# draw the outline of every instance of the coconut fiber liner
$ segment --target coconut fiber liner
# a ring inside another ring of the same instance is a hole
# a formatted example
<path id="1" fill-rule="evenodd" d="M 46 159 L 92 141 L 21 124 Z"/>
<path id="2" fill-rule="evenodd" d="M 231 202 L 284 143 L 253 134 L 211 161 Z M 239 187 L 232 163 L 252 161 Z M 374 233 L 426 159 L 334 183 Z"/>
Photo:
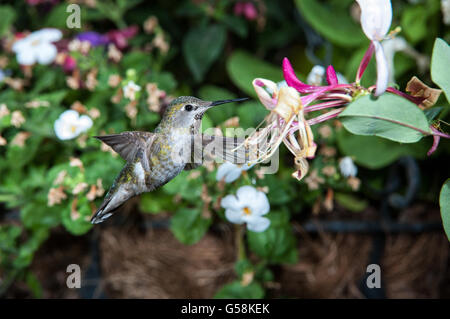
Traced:
<path id="1" fill-rule="evenodd" d="M 114 298 L 210 298 L 221 286 L 235 278 L 233 270 L 234 254 L 231 231 L 223 232 L 219 235 L 209 233 L 195 245 L 186 246 L 178 242 L 167 229 L 151 230 L 144 234 L 128 233 L 115 229 L 109 229 L 102 232 L 100 242 L 103 285 L 107 295 Z M 266 284 L 267 297 L 322 298 L 365 298 L 359 287 L 367 267 L 373 239 L 370 235 L 350 234 L 328 234 L 322 232 L 313 236 L 300 231 L 298 242 L 299 260 L 297 264 L 273 268 L 275 280 Z M 381 260 L 382 284 L 387 298 L 436 298 L 448 296 L 449 276 L 449 246 L 444 234 L 438 232 L 416 235 L 387 235 Z"/>

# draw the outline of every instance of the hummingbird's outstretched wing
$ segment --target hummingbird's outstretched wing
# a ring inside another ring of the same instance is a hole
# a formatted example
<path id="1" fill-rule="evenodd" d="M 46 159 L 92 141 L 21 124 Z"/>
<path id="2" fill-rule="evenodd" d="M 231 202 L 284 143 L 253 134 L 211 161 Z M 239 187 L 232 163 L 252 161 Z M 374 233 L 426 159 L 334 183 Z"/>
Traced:
<path id="1" fill-rule="evenodd" d="M 212 157 L 223 161 L 230 162 L 237 165 L 241 165 L 246 163 L 250 161 L 250 155 L 249 148 L 244 144 L 245 138 L 238 137 L 234 137 L 212 136 L 201 134 L 202 141 L 201 145 L 204 157 Z M 195 143 L 195 145 L 200 145 L 199 143 Z"/>
<path id="2" fill-rule="evenodd" d="M 151 144 L 155 136 L 155 133 L 146 132 L 138 131 L 130 131 L 117 134 L 108 135 L 100 136 L 93 136 L 97 139 L 108 145 L 123 158 L 128 162 L 133 160 L 137 151 L 141 148 L 146 149 L 149 144 Z"/>

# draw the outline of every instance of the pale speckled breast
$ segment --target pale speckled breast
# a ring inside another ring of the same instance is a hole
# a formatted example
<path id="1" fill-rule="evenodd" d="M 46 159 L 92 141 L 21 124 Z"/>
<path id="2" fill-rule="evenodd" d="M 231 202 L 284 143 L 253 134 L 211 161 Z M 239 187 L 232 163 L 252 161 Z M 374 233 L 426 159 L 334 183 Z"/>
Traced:
<path id="1" fill-rule="evenodd" d="M 183 147 L 190 144 L 190 138 L 189 134 L 168 133 L 163 135 L 154 141 L 149 157 L 149 162 L 151 170 L 151 187 L 156 188 L 163 185 L 178 175 L 183 170 L 188 158 L 186 153 L 187 149 L 185 150 Z M 183 152 L 180 157 L 180 151 L 184 151 Z"/>

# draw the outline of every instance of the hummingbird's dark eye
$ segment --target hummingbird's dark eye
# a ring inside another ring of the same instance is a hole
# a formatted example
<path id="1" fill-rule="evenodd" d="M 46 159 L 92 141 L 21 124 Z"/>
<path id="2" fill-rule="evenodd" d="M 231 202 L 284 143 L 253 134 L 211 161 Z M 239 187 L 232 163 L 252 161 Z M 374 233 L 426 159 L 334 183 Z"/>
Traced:
<path id="1" fill-rule="evenodd" d="M 189 104 L 185 106 L 185 110 L 188 111 L 192 111 L 193 110 L 193 106 Z"/>

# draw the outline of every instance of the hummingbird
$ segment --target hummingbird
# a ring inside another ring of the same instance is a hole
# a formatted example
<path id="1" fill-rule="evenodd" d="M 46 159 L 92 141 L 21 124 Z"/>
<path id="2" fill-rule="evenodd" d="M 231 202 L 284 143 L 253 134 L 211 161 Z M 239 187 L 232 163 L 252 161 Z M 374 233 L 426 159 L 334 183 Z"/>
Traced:
<path id="1" fill-rule="evenodd" d="M 119 207 L 129 199 L 144 192 L 150 192 L 164 185 L 174 178 L 183 170 L 190 170 L 196 168 L 202 163 L 203 157 L 210 156 L 238 164 L 246 163 L 246 151 L 237 151 L 236 147 L 242 143 L 242 139 L 235 137 L 210 136 L 200 133 L 201 120 L 206 111 L 213 107 L 227 103 L 244 101 L 249 98 L 243 98 L 214 101 L 206 101 L 190 96 L 182 96 L 173 100 L 167 107 L 160 122 L 154 132 L 136 131 L 129 131 L 111 135 L 95 136 L 99 140 L 108 145 L 122 157 L 126 160 L 126 164 L 115 179 L 103 202 L 91 219 L 91 223 L 98 224 L 110 217 Z M 207 154 L 203 154 L 208 148 L 213 151 Z"/>

